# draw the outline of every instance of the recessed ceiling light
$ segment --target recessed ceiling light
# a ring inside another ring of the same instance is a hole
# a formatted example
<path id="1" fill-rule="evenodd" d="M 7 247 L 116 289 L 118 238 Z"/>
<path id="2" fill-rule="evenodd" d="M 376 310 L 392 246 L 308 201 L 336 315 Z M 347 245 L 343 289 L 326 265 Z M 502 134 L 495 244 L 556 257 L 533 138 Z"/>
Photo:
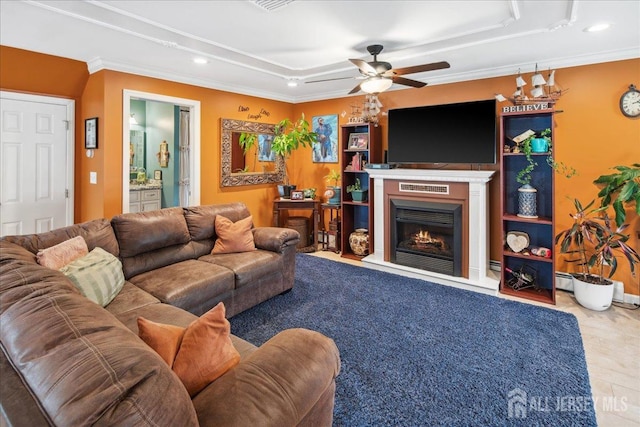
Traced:
<path id="1" fill-rule="evenodd" d="M 287 82 L 287 86 L 290 87 L 297 87 L 298 85 L 297 81 L 291 80 Z"/>
<path id="2" fill-rule="evenodd" d="M 205 58 L 199 57 L 193 59 L 193 62 L 197 64 L 207 64 L 208 62 L 209 61 Z"/>
<path id="3" fill-rule="evenodd" d="M 598 23 L 600 24 L 595 24 L 584 29 L 585 32 L 597 32 L 605 30 L 609 28 L 611 24 L 607 23 Z"/>

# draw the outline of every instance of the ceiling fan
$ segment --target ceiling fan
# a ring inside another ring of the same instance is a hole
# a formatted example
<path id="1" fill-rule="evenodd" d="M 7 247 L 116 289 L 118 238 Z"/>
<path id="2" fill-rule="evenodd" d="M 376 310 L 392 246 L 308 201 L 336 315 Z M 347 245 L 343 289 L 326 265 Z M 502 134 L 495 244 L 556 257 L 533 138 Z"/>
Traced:
<path id="1" fill-rule="evenodd" d="M 408 67 L 403 68 L 393 69 L 390 63 L 377 60 L 377 56 L 383 49 L 383 45 L 369 45 L 366 50 L 373 56 L 373 61 L 367 62 L 360 59 L 350 59 L 348 60 L 358 67 L 361 75 L 355 79 L 365 79 L 348 93 L 353 94 L 362 91 L 373 94 L 382 92 L 387 89 L 394 83 L 418 88 L 423 87 L 428 83 L 421 82 L 399 76 L 410 74 L 449 68 L 450 64 L 445 61 Z M 306 83 L 313 83 L 350 78 L 349 76 L 344 78 L 339 78 L 310 81 Z"/>

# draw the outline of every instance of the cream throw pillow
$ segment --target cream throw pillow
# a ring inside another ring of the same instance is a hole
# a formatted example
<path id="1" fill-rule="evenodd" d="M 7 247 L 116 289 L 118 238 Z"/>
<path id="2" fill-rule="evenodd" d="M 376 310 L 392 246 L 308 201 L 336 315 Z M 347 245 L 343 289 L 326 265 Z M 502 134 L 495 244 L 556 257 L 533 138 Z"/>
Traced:
<path id="1" fill-rule="evenodd" d="M 88 254 L 74 261 L 59 270 L 67 276 L 84 296 L 96 303 L 104 307 L 110 303 L 120 291 L 123 287 L 125 281 L 120 260 L 101 248 L 97 247 Z"/>

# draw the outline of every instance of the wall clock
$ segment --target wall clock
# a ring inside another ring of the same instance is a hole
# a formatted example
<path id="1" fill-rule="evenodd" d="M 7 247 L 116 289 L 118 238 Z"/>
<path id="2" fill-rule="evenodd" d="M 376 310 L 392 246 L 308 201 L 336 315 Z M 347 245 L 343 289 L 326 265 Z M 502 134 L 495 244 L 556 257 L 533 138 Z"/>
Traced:
<path id="1" fill-rule="evenodd" d="M 620 99 L 620 108 L 622 113 L 626 116 L 631 118 L 635 118 L 640 117 L 640 93 L 632 83 L 626 92 L 623 93 Z"/>

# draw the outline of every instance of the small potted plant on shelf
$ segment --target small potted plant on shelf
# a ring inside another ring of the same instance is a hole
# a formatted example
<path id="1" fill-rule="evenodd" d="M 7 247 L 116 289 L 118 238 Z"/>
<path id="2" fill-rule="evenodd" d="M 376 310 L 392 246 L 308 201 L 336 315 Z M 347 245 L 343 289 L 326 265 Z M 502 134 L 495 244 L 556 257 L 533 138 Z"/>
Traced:
<path id="1" fill-rule="evenodd" d="M 595 201 L 591 201 L 587 206 L 583 206 L 578 199 L 574 199 L 575 213 L 570 215 L 574 221 L 571 227 L 558 233 L 555 238 L 555 243 L 560 245 L 560 253 L 574 255 L 568 262 L 575 263 L 579 266 L 580 272 L 572 274 L 573 280 L 574 294 L 578 302 L 585 307 L 597 311 L 606 310 L 612 303 L 614 287 L 610 279 L 617 270 L 618 263 L 616 253 L 622 254 L 629 264 L 632 274 L 634 274 L 634 265 L 640 262 L 640 257 L 634 248 L 626 244 L 630 236 L 622 233 L 629 225 L 624 224 L 614 229 L 606 212 L 606 207 L 591 209 Z M 605 277 L 605 268 L 609 269 L 609 274 Z"/>
<path id="2" fill-rule="evenodd" d="M 346 191 L 352 195 L 352 200 L 356 202 L 367 202 L 367 196 L 368 190 L 362 189 L 360 179 L 356 177 L 355 184 L 351 185 L 348 185 Z"/>
<path id="3" fill-rule="evenodd" d="M 286 118 L 279 122 L 275 127 L 275 136 L 272 143 L 272 151 L 283 158 L 284 170 L 283 197 L 288 199 L 291 189 L 295 189 L 295 186 L 291 185 L 289 179 L 286 166 L 286 160 L 290 157 L 291 153 L 300 147 L 312 147 L 317 140 L 318 134 L 313 132 L 309 123 L 305 118 L 303 113 L 300 118 L 294 121 Z"/>
<path id="4" fill-rule="evenodd" d="M 342 175 L 336 170 L 332 169 L 329 174 L 324 177 L 327 182 L 329 183 L 333 182 L 333 186 L 328 186 L 328 187 L 324 194 L 326 198 L 328 203 L 333 205 L 340 204 L 340 191 L 341 189 L 338 183 Z"/>

